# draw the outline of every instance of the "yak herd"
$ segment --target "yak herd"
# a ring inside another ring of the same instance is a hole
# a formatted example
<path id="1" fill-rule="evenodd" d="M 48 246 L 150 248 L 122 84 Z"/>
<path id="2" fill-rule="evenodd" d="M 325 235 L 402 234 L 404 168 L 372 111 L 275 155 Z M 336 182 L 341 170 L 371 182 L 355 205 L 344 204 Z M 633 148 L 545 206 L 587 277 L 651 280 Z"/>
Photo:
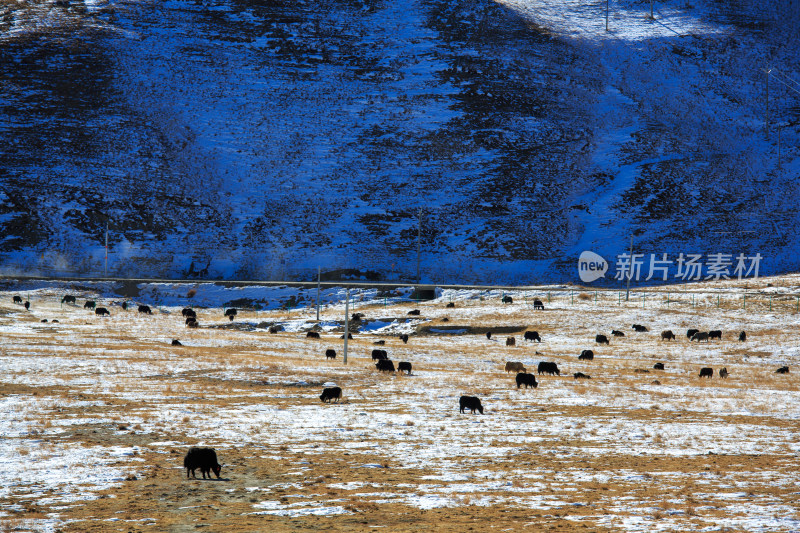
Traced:
<path id="1" fill-rule="evenodd" d="M 515 380 L 517 388 L 538 388 L 537 375 L 562 376 L 557 363 L 550 361 L 540 361 L 537 365 L 536 374 L 529 373 L 522 362 L 508 361 L 505 365 L 505 372 L 516 372 Z M 690 342 L 708 342 L 712 340 L 722 340 L 722 330 L 712 330 L 704 332 L 695 329 L 689 329 L 686 334 Z M 386 350 L 374 349 L 371 354 L 378 371 L 385 372 L 395 372 L 395 365 L 388 357 Z M 477 397 L 464 395 L 460 399 L 460 412 L 470 411 L 483 413 L 483 406 Z M 334 399 L 338 402 L 341 397 L 341 389 L 337 387 L 330 389 L 326 388 L 320 398 L 324 403 Z M 525 341 L 542 343 L 542 339 L 538 331 L 525 331 L 523 337 Z M 594 352 L 590 349 L 583 349 L 577 359 L 585 362 L 594 360 Z M 661 331 L 660 338 L 665 341 L 674 341 L 678 337 L 670 330 Z M 699 378 L 712 378 L 714 373 L 713 368 L 703 367 L 699 373 Z M 610 345 L 609 337 L 603 334 L 597 334 L 594 341 L 600 345 Z M 635 333 L 645 333 L 651 331 L 645 325 L 633 324 L 631 328 Z M 397 371 L 406 371 L 411 375 L 411 362 L 400 362 Z M 582 372 L 572 373 L 573 379 L 591 379 L 591 376 Z M 505 338 L 505 346 L 516 346 L 516 340 L 514 336 Z M 625 332 L 618 330 L 611 330 L 611 337 L 626 337 Z M 717 371 L 720 378 L 727 378 L 729 373 L 726 367 Z M 736 338 L 744 343 L 747 339 L 746 331 L 741 331 Z M 658 362 L 653 365 L 654 370 L 665 370 L 665 363 Z M 788 365 L 777 369 L 777 373 L 785 374 L 789 372 Z M 505 296 L 502 303 L 512 303 L 511 296 Z M 307 338 L 319 338 L 318 334 L 309 332 Z M 650 373 L 648 369 L 636 369 L 636 373 Z M 537 300 L 534 308 L 543 309 L 541 302 Z M 492 340 L 492 331 L 486 331 L 486 338 Z M 403 334 L 402 339 L 404 343 L 408 343 L 408 336 Z M 418 316 L 420 312 L 416 309 L 409 313 Z M 386 341 L 380 340 L 373 344 L 384 345 Z M 448 309 L 455 306 L 452 302 L 447 304 Z M 364 318 L 361 313 L 358 320 Z M 335 357 L 335 353 L 327 357 Z M 652 383 L 659 384 L 657 380 Z M 329 353 L 334 351 L 329 349 Z"/>
<path id="2" fill-rule="evenodd" d="M 412 364 L 407 361 L 400 361 L 396 368 L 393 361 L 389 359 L 386 349 L 374 348 L 371 355 L 378 372 L 404 372 L 411 376 Z M 539 384 L 536 379 L 536 375 L 529 373 L 522 362 L 508 361 L 505 365 L 505 372 L 516 372 L 515 380 L 517 388 L 537 388 Z M 701 331 L 697 329 L 688 329 L 686 335 L 690 342 L 708 342 L 722 339 L 722 330 Z M 483 407 L 477 397 L 464 395 L 460 399 L 460 412 L 467 410 L 483 413 Z M 537 375 L 561 376 L 561 372 L 556 363 L 549 361 L 540 361 L 536 369 Z M 322 402 L 329 403 L 333 400 L 337 402 L 341 399 L 342 391 L 340 387 L 330 387 L 324 389 L 320 397 Z M 193 448 L 187 456 L 187 464 L 196 462 L 194 456 L 203 457 L 200 463 L 216 464 L 215 455 L 212 462 L 206 450 Z M 187 327 L 195 328 L 199 327 L 196 311 L 190 308 L 183 308 L 182 313 Z M 111 316 L 110 311 L 105 307 L 98 306 L 94 300 L 86 300 L 82 307 L 93 311 L 98 316 Z M 523 337 L 525 341 L 541 343 L 542 339 L 538 331 L 525 331 Z M 594 358 L 594 351 L 585 348 L 578 356 L 578 360 L 591 362 Z M 661 341 L 674 341 L 677 337 L 670 329 L 660 332 Z M 225 308 L 222 314 L 232 322 L 239 312 L 236 308 Z M 597 334 L 594 341 L 599 345 L 610 345 L 610 338 L 603 334 Z M 715 372 L 709 367 L 703 367 L 699 374 L 699 378 L 711 378 Z M 13 302 L 30 310 L 30 302 L 27 298 L 24 302 L 20 296 L 13 296 Z M 151 315 L 153 310 L 147 305 L 138 304 L 137 313 Z M 78 304 L 75 295 L 64 295 L 61 304 Z M 632 324 L 632 331 L 639 333 L 645 333 L 649 331 L 648 327 L 638 324 Z M 325 352 L 326 359 L 336 359 L 336 350 L 328 348 Z M 306 337 L 310 339 L 321 339 L 318 331 L 308 331 Z M 514 336 L 505 338 L 505 346 L 516 346 L 516 340 Z M 574 379 L 591 379 L 590 375 L 579 372 L 573 374 Z M 625 337 L 625 332 L 614 329 L 610 333 L 611 337 Z M 718 370 L 719 378 L 726 378 L 729 374 L 726 367 Z M 361 321 L 364 317 L 363 313 L 354 313 L 351 319 L 355 322 Z M 744 342 L 748 339 L 745 330 L 738 334 L 737 341 Z M 780 374 L 789 374 L 789 366 L 784 366 L 775 371 Z M 504 295 L 501 303 L 508 304 L 513 303 L 512 296 Z M 276 333 L 284 329 L 279 326 L 269 326 L 269 333 Z M 545 307 L 537 298 L 534 302 L 534 309 L 541 310 Z M 406 333 L 398 337 L 405 344 L 410 339 Z M 652 369 L 664 370 L 664 363 L 656 363 Z M 420 311 L 416 308 L 407 314 L 419 317 Z M 120 307 L 126 311 L 131 304 L 123 302 Z M 373 343 L 380 346 L 385 345 L 385 340 L 378 340 Z M 172 346 L 183 346 L 177 339 L 172 341 Z M 486 331 L 487 340 L 492 338 L 491 331 Z M 449 302 L 446 308 L 454 308 L 456 304 Z M 636 369 L 642 372 L 650 372 L 647 370 Z M 352 338 L 352 334 L 348 334 L 348 338 Z"/>
<path id="3" fill-rule="evenodd" d="M 202 477 L 211 479 L 211 471 L 219 478 L 221 469 L 214 449 L 191 447 L 183 460 L 188 476 L 196 478 L 195 470 L 200 468 Z M 551 361 L 539 361 L 535 374 L 529 373 L 522 362 L 508 361 L 505 365 L 505 372 L 516 372 L 515 380 L 517 388 L 538 388 L 537 375 L 561 376 L 561 372 L 556 363 Z M 378 372 L 404 372 L 411 376 L 412 364 L 407 361 L 400 361 L 396 368 L 385 349 L 375 347 L 370 354 Z M 713 340 L 722 340 L 722 330 L 701 331 L 697 329 L 690 329 L 685 333 L 690 342 L 709 342 Z M 484 407 L 477 396 L 462 395 L 459 400 L 459 412 L 484 413 Z M 339 386 L 324 387 L 319 398 L 324 403 L 339 402 L 342 397 L 342 390 Z M 199 328 L 196 311 L 185 307 L 182 311 L 186 327 Z M 96 315 L 102 317 L 111 315 L 108 308 L 100 306 L 93 300 L 86 300 L 83 309 L 93 310 Z M 524 331 L 524 341 L 541 343 L 542 339 L 538 331 Z M 583 349 L 577 358 L 581 361 L 592 361 L 595 357 L 592 349 Z M 661 341 L 676 341 L 676 335 L 669 329 L 660 333 Z M 225 308 L 222 314 L 232 322 L 238 313 L 237 308 Z M 610 338 L 603 334 L 597 334 L 594 341 L 599 345 L 610 345 Z M 699 373 L 700 378 L 712 378 L 715 370 L 704 366 Z M 78 304 L 75 295 L 64 295 L 60 304 Z M 27 298 L 24 302 L 20 296 L 13 296 L 13 302 L 24 306 L 26 310 L 30 309 L 30 302 Z M 141 314 L 152 315 L 152 309 L 147 305 L 139 304 L 136 311 Z M 645 334 L 649 329 L 644 325 L 632 324 L 632 331 Z M 329 348 L 324 351 L 326 359 L 335 360 L 337 355 L 334 349 Z M 307 331 L 307 339 L 321 339 L 318 331 Z M 590 375 L 578 372 L 573 374 L 573 379 L 591 379 Z M 505 339 L 505 346 L 516 346 L 516 339 L 512 336 Z M 618 330 L 611 330 L 611 337 L 625 337 L 625 332 Z M 719 378 L 727 378 L 729 373 L 725 367 L 718 371 Z M 746 331 L 741 331 L 737 338 L 741 343 L 747 340 Z M 362 313 L 354 313 L 352 318 L 356 323 L 365 317 Z M 775 373 L 789 374 L 789 366 L 782 366 Z M 284 329 L 279 326 L 270 326 L 268 332 L 276 333 Z M 540 300 L 534 300 L 534 309 L 545 309 Z M 512 297 L 506 295 L 501 299 L 504 304 L 513 303 Z M 398 337 L 405 345 L 410 339 L 406 333 Z M 664 370 L 664 364 L 659 362 L 652 367 L 656 370 Z M 124 302 L 119 306 L 126 312 L 131 303 Z M 407 314 L 419 317 L 420 311 L 415 309 Z M 386 345 L 384 339 L 372 343 L 378 346 Z M 492 331 L 486 331 L 486 339 L 492 339 Z M 183 346 L 176 338 L 171 346 Z M 449 302 L 446 308 L 454 308 L 456 304 Z M 650 372 L 645 369 L 636 369 L 636 372 Z"/>

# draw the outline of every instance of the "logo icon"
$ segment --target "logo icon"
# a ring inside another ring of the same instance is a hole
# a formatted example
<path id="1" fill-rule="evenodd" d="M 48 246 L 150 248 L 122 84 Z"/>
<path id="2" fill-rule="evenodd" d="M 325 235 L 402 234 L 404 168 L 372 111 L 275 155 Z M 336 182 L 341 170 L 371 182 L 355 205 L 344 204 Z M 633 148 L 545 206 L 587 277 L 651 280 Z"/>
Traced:
<path id="1" fill-rule="evenodd" d="M 578 265 L 579 276 L 582 282 L 589 283 L 594 281 L 604 276 L 608 270 L 608 264 L 604 258 L 593 252 L 589 251 L 585 251 L 580 254 Z"/>

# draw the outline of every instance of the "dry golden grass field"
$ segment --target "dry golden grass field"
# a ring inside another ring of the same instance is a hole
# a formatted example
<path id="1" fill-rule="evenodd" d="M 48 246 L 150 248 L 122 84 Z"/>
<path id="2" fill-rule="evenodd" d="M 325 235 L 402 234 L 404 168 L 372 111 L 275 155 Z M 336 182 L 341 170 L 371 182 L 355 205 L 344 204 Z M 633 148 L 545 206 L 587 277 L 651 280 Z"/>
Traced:
<path id="1" fill-rule="evenodd" d="M 242 309 L 232 323 L 223 316 L 222 303 L 196 307 L 201 328 L 188 329 L 181 314 L 186 288 L 146 289 L 131 301 L 152 305 L 152 316 L 120 308 L 123 299 L 100 287 L 9 286 L 0 295 L 0 405 L 3 414 L 0 424 L 0 531 L 204 531 L 237 532 L 270 531 L 800 531 L 800 395 L 795 364 L 800 348 L 794 278 L 785 278 L 784 285 L 756 295 L 743 307 L 740 296 L 724 293 L 718 303 L 713 290 L 734 285 L 699 286 L 696 294 L 651 295 L 620 304 L 618 293 L 535 293 L 545 301 L 545 310 L 533 311 L 529 293 L 513 292 L 514 304 L 500 304 L 500 291 L 443 291 L 438 299 L 421 303 L 362 291 L 353 311 L 366 315 L 348 346 L 348 364 L 342 362 L 344 304 L 329 294 L 318 325 L 313 307 Z M 222 479 L 187 479 L 182 458 L 191 445 L 213 446 L 222 465 Z M 517 389 L 514 374 L 503 372 L 506 361 L 520 361 L 534 374 L 539 361 L 557 362 L 561 376 L 540 375 L 537 389 Z M 392 360 L 412 362 L 411 375 L 378 373 L 369 354 L 380 339 Z M 706 343 L 689 342 L 685 333 L 690 328 L 723 330 L 723 338 Z M 479 396 L 485 414 L 459 413 L 461 394 Z M 325 383 L 334 383 L 344 390 L 340 403 L 321 403 L 319 396 Z M 110 310 L 111 317 L 99 317 L 82 305 L 89 297 Z M 542 343 L 524 342 L 525 330 L 539 331 Z M 30 311 L 11 301 L 16 293 L 31 302 Z M 77 305 L 59 303 L 65 292 L 78 295 Z M 660 341 L 660 332 L 670 328 L 678 337 L 673 341 Z M 582 349 L 593 349 L 594 361 L 577 360 Z M 711 380 L 697 377 L 702 366 L 715 369 Z M 598 332 L 612 339 L 607 347 L 594 343 Z M 306 339 L 306 332 L 317 326 L 321 339 Z M 291 299 L 309 303 L 313 290 Z M 328 347 L 338 351 L 335 361 L 324 358 Z M 633 323 L 648 326 L 649 332 L 633 332 Z M 283 325 L 283 331 L 268 333 L 268 325 Z M 574 372 L 589 374 L 590 380 L 573 379 Z M 740 330 L 747 330 L 747 342 L 736 340 Z M 726 380 L 717 375 L 723 366 L 731 373 Z M 611 337 L 611 329 L 623 330 L 625 337 Z M 774 372 L 787 364 L 788 375 Z M 407 345 L 397 337 L 409 333 Z"/>

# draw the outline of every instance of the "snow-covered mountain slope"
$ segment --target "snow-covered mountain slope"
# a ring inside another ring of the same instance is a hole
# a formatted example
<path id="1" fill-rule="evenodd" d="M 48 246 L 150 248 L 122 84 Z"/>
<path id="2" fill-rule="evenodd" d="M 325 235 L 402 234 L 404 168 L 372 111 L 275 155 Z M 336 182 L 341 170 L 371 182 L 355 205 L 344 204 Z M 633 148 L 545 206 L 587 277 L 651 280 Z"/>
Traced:
<path id="1" fill-rule="evenodd" d="M 421 228 L 422 281 L 506 283 L 577 280 L 576 259 L 583 249 L 598 252 L 611 262 L 628 248 L 631 233 L 639 254 L 762 253 L 761 274 L 797 270 L 797 189 L 800 103 L 797 2 L 655 1 L 653 21 L 648 0 L 609 2 L 609 31 L 605 30 L 605 6 L 570 0 L 443 1 L 439 0 L 289 2 L 241 0 L 0 1 L 0 211 L 2 264 L 8 271 L 97 274 L 104 271 L 104 230 L 109 225 L 109 274 L 148 276 L 207 275 L 212 277 L 309 279 L 319 266 L 325 271 L 354 269 L 387 279 L 415 279 L 418 224 Z M 768 78 L 770 133 L 766 132 Z"/>

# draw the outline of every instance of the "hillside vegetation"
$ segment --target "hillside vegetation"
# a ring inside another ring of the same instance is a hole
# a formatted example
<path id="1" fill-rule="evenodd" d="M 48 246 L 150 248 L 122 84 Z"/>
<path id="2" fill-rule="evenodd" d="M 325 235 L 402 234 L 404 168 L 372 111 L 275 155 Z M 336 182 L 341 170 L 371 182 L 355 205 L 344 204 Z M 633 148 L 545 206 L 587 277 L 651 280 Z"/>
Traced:
<path id="1" fill-rule="evenodd" d="M 115 275 L 191 276 L 206 267 L 210 278 L 310 279 L 318 268 L 370 270 L 387 280 L 415 278 L 417 228 L 421 228 L 421 275 L 426 281 L 522 283 L 575 280 L 574 261 L 582 250 L 594 250 L 610 260 L 627 248 L 631 233 L 641 253 L 762 253 L 764 273 L 797 271 L 798 127 L 800 80 L 797 1 L 655 1 L 652 21 L 649 1 L 612 1 L 607 33 L 603 7 L 573 0 L 446 1 L 442 0 L 289 2 L 246 0 L 81 0 L 20 2 L 0 1 L 0 216 L 2 264 L 10 272 L 99 274 L 104 270 L 104 227 L 109 226 L 109 271 Z M 768 79 L 770 133 L 766 133 Z"/>

